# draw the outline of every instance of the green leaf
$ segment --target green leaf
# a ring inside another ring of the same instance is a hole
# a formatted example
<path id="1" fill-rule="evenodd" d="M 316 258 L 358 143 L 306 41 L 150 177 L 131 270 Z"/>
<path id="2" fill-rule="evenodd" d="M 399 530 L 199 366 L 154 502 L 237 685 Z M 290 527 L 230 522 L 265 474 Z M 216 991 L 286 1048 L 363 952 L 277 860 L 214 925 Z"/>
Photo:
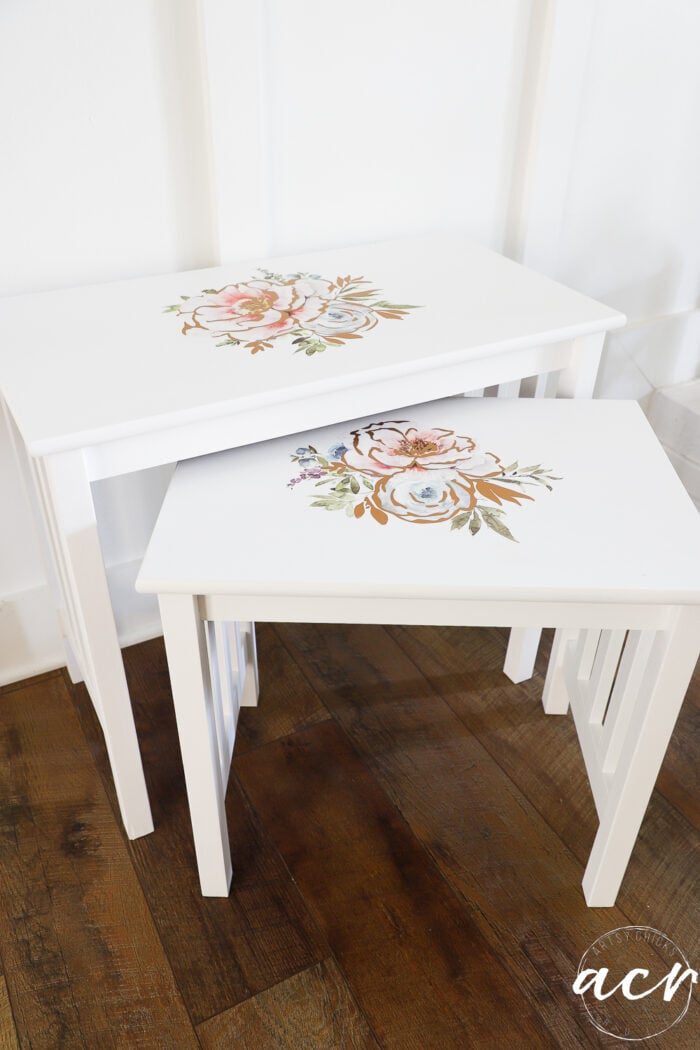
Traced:
<path id="1" fill-rule="evenodd" d="M 469 520 L 470 516 L 470 512 L 463 512 L 453 517 L 451 524 L 451 530 L 458 530 L 465 526 Z"/>
<path id="2" fill-rule="evenodd" d="M 481 527 L 481 520 L 478 515 L 476 511 L 473 511 L 469 525 L 469 530 L 472 535 L 476 535 L 479 531 Z"/>
<path id="3" fill-rule="evenodd" d="M 179 311 L 180 307 L 179 303 L 174 305 L 172 305 L 166 306 L 163 310 L 163 312 L 170 312 Z"/>
<path id="4" fill-rule="evenodd" d="M 517 542 L 507 527 L 497 516 L 493 515 L 491 511 L 486 509 L 481 509 L 482 516 L 487 526 L 500 535 L 514 542 Z"/>
<path id="5" fill-rule="evenodd" d="M 355 477 L 351 477 L 349 481 L 350 488 L 352 492 L 356 495 L 360 493 L 360 485 Z"/>
<path id="6" fill-rule="evenodd" d="M 503 474 L 508 473 L 512 471 L 516 471 L 518 467 L 518 462 L 514 460 L 514 462 L 503 468 Z"/>
<path id="7" fill-rule="evenodd" d="M 347 501 L 341 500 L 334 500 L 330 498 L 323 498 L 321 499 L 313 500 L 311 506 L 324 508 L 331 511 L 343 509 L 347 505 Z"/>
<path id="8" fill-rule="evenodd" d="M 206 289 L 202 290 L 202 294 L 217 294 L 217 289 L 213 289 L 209 288 L 211 289 Z"/>
<path id="9" fill-rule="evenodd" d="M 373 491 L 374 487 L 374 485 L 363 476 L 361 478 L 362 483 L 368 490 Z"/>

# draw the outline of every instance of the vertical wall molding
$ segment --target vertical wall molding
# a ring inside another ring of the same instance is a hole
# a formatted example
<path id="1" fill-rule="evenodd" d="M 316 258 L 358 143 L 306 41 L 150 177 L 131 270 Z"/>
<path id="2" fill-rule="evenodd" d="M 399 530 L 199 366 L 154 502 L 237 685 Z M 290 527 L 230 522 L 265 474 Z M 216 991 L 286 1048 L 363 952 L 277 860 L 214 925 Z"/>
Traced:
<path id="1" fill-rule="evenodd" d="M 598 0 L 534 0 L 519 139 L 514 174 L 513 200 L 511 212 L 514 233 L 510 253 L 524 264 L 556 276 L 583 98 L 587 87 L 590 54 Z"/>
<path id="2" fill-rule="evenodd" d="M 210 148 L 212 208 L 218 244 L 219 262 L 266 255 L 268 250 L 267 209 L 267 160 L 264 146 L 265 110 L 264 101 L 265 63 L 265 0 L 198 0 L 202 34 L 202 72 L 207 100 Z"/>

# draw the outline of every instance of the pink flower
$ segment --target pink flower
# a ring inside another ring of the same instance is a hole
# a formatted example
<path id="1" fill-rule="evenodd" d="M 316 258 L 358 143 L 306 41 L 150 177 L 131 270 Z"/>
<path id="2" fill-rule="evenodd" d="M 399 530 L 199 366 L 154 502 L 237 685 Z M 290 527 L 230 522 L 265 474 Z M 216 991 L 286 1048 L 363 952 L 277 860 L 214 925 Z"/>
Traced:
<path id="1" fill-rule="evenodd" d="M 228 285 L 218 291 L 191 298 L 182 303 L 179 314 L 185 318 L 183 334 L 195 328 L 208 331 L 217 337 L 221 335 L 248 342 L 269 340 L 293 330 L 318 317 L 325 305 L 325 298 L 329 293 L 329 282 L 318 279 L 302 278 L 283 283 L 262 279 Z"/>
<path id="2" fill-rule="evenodd" d="M 406 421 L 388 421 L 369 425 L 352 433 L 352 445 L 340 458 L 348 468 L 371 476 L 388 477 L 405 470 L 451 469 L 471 477 L 483 477 L 500 473 L 500 460 L 491 454 L 478 451 L 472 439 L 443 428 L 420 429 Z"/>

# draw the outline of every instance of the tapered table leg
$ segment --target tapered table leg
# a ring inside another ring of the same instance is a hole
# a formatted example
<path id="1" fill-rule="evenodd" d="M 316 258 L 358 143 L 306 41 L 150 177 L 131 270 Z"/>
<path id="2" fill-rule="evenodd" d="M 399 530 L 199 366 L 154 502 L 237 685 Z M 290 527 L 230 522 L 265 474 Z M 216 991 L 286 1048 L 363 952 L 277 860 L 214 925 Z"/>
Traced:
<path id="1" fill-rule="evenodd" d="M 45 509 L 54 545 L 54 552 L 70 611 L 87 687 L 101 723 L 124 826 L 131 839 L 153 831 L 153 824 L 127 685 L 99 540 L 91 489 L 81 452 L 56 453 L 43 460 L 40 466 L 43 479 Z"/>

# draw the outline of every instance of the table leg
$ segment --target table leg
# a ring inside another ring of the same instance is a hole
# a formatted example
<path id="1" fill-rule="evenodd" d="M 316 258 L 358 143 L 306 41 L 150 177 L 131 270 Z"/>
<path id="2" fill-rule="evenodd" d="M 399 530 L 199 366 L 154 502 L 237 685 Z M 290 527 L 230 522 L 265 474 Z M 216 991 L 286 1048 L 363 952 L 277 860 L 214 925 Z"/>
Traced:
<path id="1" fill-rule="evenodd" d="M 207 896 L 228 896 L 232 874 L 232 868 L 225 807 L 226 775 L 230 761 L 230 749 L 220 749 L 205 626 L 198 612 L 196 595 L 158 595 L 185 778 L 202 895 Z"/>
<path id="2" fill-rule="evenodd" d="M 532 677 L 534 672 L 534 666 L 542 633 L 540 628 L 511 628 L 504 667 L 504 672 L 515 684 L 524 681 Z"/>
<path id="3" fill-rule="evenodd" d="M 648 657 L 644 675 L 638 677 L 641 683 L 625 737 L 613 771 L 606 775 L 607 793 L 599 808 L 602 816 L 583 879 L 583 891 L 590 907 L 613 907 L 693 671 L 700 652 L 700 613 L 696 607 L 680 607 L 674 611 L 671 626 L 657 633 Z"/>
<path id="4" fill-rule="evenodd" d="M 571 398 L 593 398 L 606 332 L 597 332 L 589 335 L 577 337 L 571 341 L 571 352 L 568 365 L 560 372 L 557 390 L 557 396 Z"/>
<path id="5" fill-rule="evenodd" d="M 39 466 L 45 505 L 59 573 L 66 592 L 73 628 L 76 634 L 85 681 L 102 726 L 123 822 L 129 838 L 136 838 L 154 830 L 127 685 L 99 540 L 90 484 L 81 452 L 65 452 L 46 457 Z"/>

